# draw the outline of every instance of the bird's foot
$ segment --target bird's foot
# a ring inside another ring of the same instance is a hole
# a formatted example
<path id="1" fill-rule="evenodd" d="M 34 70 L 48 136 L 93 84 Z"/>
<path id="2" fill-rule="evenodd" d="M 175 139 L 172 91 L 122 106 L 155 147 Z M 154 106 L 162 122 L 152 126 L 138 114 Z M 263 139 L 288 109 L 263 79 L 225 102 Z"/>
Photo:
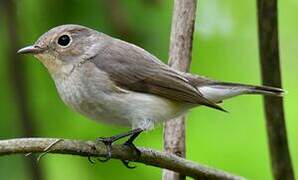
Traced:
<path id="1" fill-rule="evenodd" d="M 107 151 L 106 157 L 102 158 L 104 159 L 96 158 L 101 162 L 106 162 L 110 160 L 112 156 L 112 144 L 116 141 L 120 139 L 125 137 L 130 136 L 130 137 L 123 145 L 127 146 L 132 149 L 137 158 L 141 155 L 141 153 L 136 147 L 133 143 L 133 142 L 138 135 L 144 130 L 140 129 L 135 129 L 133 130 L 128 132 L 113 136 L 109 137 L 101 137 L 96 140 L 98 142 L 105 144 Z M 126 167 L 131 169 L 134 168 L 136 167 L 134 166 L 129 166 L 129 161 L 127 160 L 121 160 Z M 88 157 L 88 159 L 91 163 L 95 163 L 94 162 L 91 158 L 92 157 Z"/>
<path id="2" fill-rule="evenodd" d="M 111 136 L 113 137 L 101 137 L 96 139 L 97 142 L 102 142 L 106 147 L 107 152 L 106 157 L 100 158 L 96 158 L 101 162 L 106 162 L 110 160 L 112 155 L 112 143 L 118 139 L 115 139 L 115 136 Z"/>
<path id="3" fill-rule="evenodd" d="M 141 155 L 141 151 L 135 146 L 131 140 L 130 138 L 129 140 L 124 143 L 123 145 L 124 145 L 130 148 L 133 152 L 136 158 L 136 159 L 140 157 Z M 130 161 L 128 160 L 121 160 L 125 167 L 130 168 L 128 169 L 133 169 L 137 167 L 135 166 L 131 166 L 129 165 Z"/>

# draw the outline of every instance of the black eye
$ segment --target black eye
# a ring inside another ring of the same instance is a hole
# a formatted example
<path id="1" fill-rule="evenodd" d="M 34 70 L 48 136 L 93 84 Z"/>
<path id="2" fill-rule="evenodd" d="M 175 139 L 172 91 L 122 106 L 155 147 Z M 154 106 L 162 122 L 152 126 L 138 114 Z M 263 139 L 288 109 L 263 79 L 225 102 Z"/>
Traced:
<path id="1" fill-rule="evenodd" d="M 61 36 L 60 36 L 58 40 L 58 44 L 62 46 L 67 46 L 70 42 L 70 37 L 67 35 L 63 35 Z"/>

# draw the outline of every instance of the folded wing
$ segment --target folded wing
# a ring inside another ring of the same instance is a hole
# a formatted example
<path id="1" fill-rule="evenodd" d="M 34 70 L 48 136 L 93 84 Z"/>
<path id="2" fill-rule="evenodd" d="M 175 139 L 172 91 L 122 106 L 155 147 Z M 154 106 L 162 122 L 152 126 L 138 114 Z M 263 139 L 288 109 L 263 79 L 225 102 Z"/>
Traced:
<path id="1" fill-rule="evenodd" d="M 197 87 L 190 82 L 182 73 L 171 68 L 146 51 L 132 44 L 119 40 L 108 37 L 106 38 L 111 38 L 106 45 L 99 49 L 98 55 L 90 59 L 97 67 L 108 74 L 112 81 L 122 88 L 134 91 L 145 93 L 153 94 L 180 102 L 203 105 L 224 111 L 220 106 L 202 96 Z"/>

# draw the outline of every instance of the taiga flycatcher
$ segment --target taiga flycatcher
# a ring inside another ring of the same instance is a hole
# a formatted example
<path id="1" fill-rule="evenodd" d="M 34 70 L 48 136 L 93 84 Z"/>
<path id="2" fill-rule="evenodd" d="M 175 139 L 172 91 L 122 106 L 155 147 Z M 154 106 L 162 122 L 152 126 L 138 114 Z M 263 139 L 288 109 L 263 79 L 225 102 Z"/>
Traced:
<path id="1" fill-rule="evenodd" d="M 155 124 L 172 119 L 184 113 L 190 109 L 202 105 L 224 111 L 224 109 L 217 104 L 224 100 L 238 95 L 247 94 L 260 94 L 278 96 L 282 96 L 283 90 L 278 88 L 263 86 L 257 86 L 217 81 L 189 73 L 181 72 L 170 67 L 148 52 L 141 48 L 132 44 L 109 36 L 105 34 L 83 26 L 77 25 L 63 25 L 54 28 L 42 35 L 33 45 L 20 49 L 17 53 L 26 54 L 32 54 L 39 59 L 48 70 L 54 81 L 61 98 L 69 107 L 91 119 L 109 123 L 123 125 L 132 127 L 132 131 L 107 138 L 99 139 L 106 144 L 108 149 L 113 142 L 125 136 L 131 136 L 125 144 L 135 148 L 132 141 L 144 130 L 152 129 Z"/>

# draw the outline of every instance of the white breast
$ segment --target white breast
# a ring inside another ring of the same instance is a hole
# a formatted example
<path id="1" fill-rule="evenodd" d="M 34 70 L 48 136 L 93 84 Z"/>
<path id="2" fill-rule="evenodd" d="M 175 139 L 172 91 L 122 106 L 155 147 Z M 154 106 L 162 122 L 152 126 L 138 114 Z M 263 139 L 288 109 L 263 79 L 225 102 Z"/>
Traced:
<path id="1" fill-rule="evenodd" d="M 106 79 L 104 74 L 98 70 L 92 68 L 88 68 L 88 64 L 85 65 L 87 66 L 79 67 L 74 70 L 69 74 L 63 78 L 59 77 L 60 78 L 54 77 L 56 86 L 58 91 L 61 98 L 69 107 L 75 111 L 80 113 L 91 119 L 96 120 L 100 120 L 109 123 L 123 125 L 127 126 L 131 124 L 130 123 L 121 119 L 114 118 L 110 112 L 106 108 L 108 104 L 105 99 L 106 95 L 109 90 L 109 86 L 104 84 L 106 84 Z"/>
<path id="2" fill-rule="evenodd" d="M 82 67 L 84 68 L 79 68 L 72 72 L 71 75 L 66 78 L 61 78 L 55 80 L 58 91 L 63 101 L 74 110 L 88 117 L 88 118 L 109 123 L 128 126 L 132 126 L 132 128 L 137 128 L 148 129 L 153 128 L 155 124 L 161 121 L 165 121 L 175 117 L 185 112 L 190 106 L 172 101 L 158 96 L 130 91 L 123 90 L 122 94 L 113 90 L 114 87 L 104 72 L 99 71 L 97 68 L 93 69 Z"/>

